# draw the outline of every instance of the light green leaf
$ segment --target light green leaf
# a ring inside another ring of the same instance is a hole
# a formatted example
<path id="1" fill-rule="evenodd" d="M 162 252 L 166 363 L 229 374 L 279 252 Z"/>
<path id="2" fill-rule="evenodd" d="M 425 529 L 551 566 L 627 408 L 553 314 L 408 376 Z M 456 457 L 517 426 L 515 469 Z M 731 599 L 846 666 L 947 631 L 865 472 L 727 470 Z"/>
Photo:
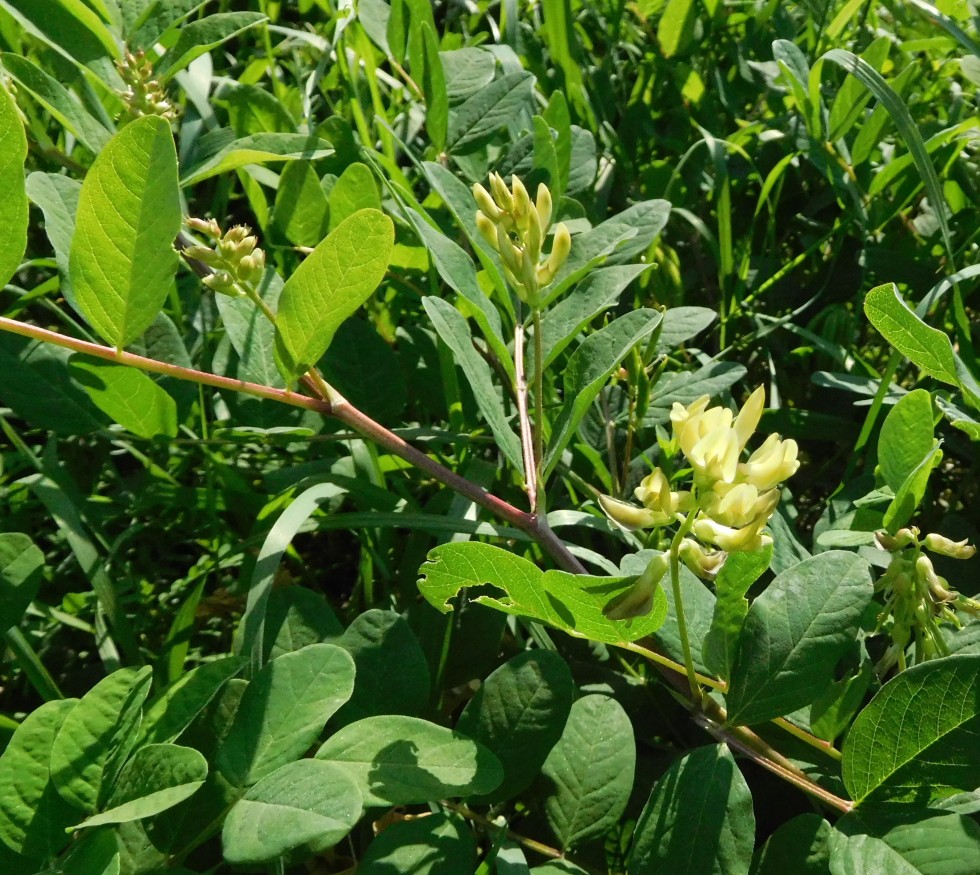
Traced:
<path id="1" fill-rule="evenodd" d="M 308 134 L 280 133 L 257 133 L 233 141 L 197 165 L 187 170 L 181 181 L 182 187 L 192 186 L 204 180 L 247 165 L 300 160 L 314 161 L 331 156 L 335 152 L 328 142 Z"/>
<path id="2" fill-rule="evenodd" d="M 439 336 L 452 352 L 469 383 L 478 406 L 489 426 L 500 449 L 513 467 L 518 471 L 523 470 L 522 455 L 520 442 L 508 423 L 502 400 L 494 384 L 489 365 L 474 348 L 468 324 L 462 314 L 449 302 L 443 299 L 429 296 L 422 299 L 423 306 Z"/>
<path id="3" fill-rule="evenodd" d="M 905 860 L 883 840 L 869 835 L 840 836 L 832 833 L 830 864 L 830 875 L 866 875 L 866 873 L 888 873 L 888 875 L 920 875 L 919 871 Z"/>
<path id="4" fill-rule="evenodd" d="M 4 286 L 17 270 L 26 251 L 29 207 L 26 191 L 24 166 L 27 156 L 27 138 L 15 102 L 4 86 L 0 83 L 0 191 L 4 192 L 0 200 L 0 225 L 4 230 L 0 237 L 0 289 Z"/>
<path id="5" fill-rule="evenodd" d="M 545 760 L 538 783 L 546 817 L 563 850 L 599 836 L 619 822 L 631 794 L 635 772 L 636 750 L 631 721 L 623 708 L 614 698 L 603 695 L 587 695 L 573 703 L 560 739 Z"/>
<path id="6" fill-rule="evenodd" d="M 286 282 L 280 295 L 277 328 L 277 349 L 285 378 L 290 382 L 316 363 L 328 347 L 337 328 L 367 300 L 384 277 L 394 239 L 394 225 L 388 217 L 376 210 L 366 209 L 351 215 L 323 240 Z"/>
<path id="7" fill-rule="evenodd" d="M 12 53 L 2 53 L 3 67 L 23 90 L 28 93 L 60 124 L 94 154 L 98 154 L 111 139 L 113 132 L 100 121 L 91 115 L 74 93 L 70 91 L 58 80 L 26 58 Z"/>
<path id="8" fill-rule="evenodd" d="M 178 40 L 161 58 L 155 67 L 154 75 L 163 84 L 179 71 L 187 67 L 194 59 L 251 28 L 267 20 L 266 15 L 256 12 L 227 12 L 214 14 L 187 23 L 181 28 Z"/>
<path id="9" fill-rule="evenodd" d="M 246 665 L 242 657 L 230 656 L 200 665 L 184 675 L 153 702 L 147 710 L 143 720 L 142 743 L 168 743 L 176 740 L 218 693 L 225 682 L 236 675 Z"/>
<path id="10" fill-rule="evenodd" d="M 828 551 L 802 562 L 779 575 L 752 604 L 742 627 L 726 700 L 730 722 L 734 724 L 756 723 L 789 713 L 811 702 L 833 682 L 835 665 L 855 639 L 863 612 L 870 601 L 873 590 L 867 562 L 855 554 L 841 551 Z"/>
<path id="11" fill-rule="evenodd" d="M 58 794 L 52 781 L 49 767 L 52 747 L 57 733 L 78 700 L 68 699 L 44 703 L 28 715 L 14 733 L 0 759 L 0 785 L 5 789 L 0 795 L 0 840 L 11 849 L 28 857 L 46 859 L 57 855 L 70 839 L 64 830 L 77 819 L 77 812 Z"/>
<path id="12" fill-rule="evenodd" d="M 118 843 L 114 829 L 94 830 L 75 838 L 67 854 L 63 855 L 52 868 L 43 870 L 39 875 L 119 875 L 121 868 L 120 841 Z"/>
<path id="13" fill-rule="evenodd" d="M 699 4 L 696 0 L 667 0 L 660 19 L 657 30 L 657 36 L 662 54 L 666 58 L 671 58 L 677 54 L 685 52 L 692 42 Z"/>
<path id="14" fill-rule="evenodd" d="M 527 788 L 534 779 L 549 753 L 561 737 L 575 695 L 575 686 L 567 664 L 558 654 L 547 651 L 529 651 L 514 657 L 490 674 L 464 709 L 457 724 L 457 730 L 485 746 L 499 759 L 504 770 L 504 779 L 493 792 L 471 802 L 478 804 L 506 800 Z"/>
<path id="15" fill-rule="evenodd" d="M 497 758 L 481 745 L 459 733 L 418 718 L 399 715 L 378 715 L 355 722 L 339 730 L 322 745 L 315 755 L 317 759 L 337 763 L 355 778 L 362 793 L 364 805 L 368 807 L 425 803 L 448 797 L 488 793 L 499 784 L 504 774 Z"/>
<path id="16" fill-rule="evenodd" d="M 923 804 L 980 786 L 980 762 L 976 755 L 976 739 L 980 729 L 980 655 L 957 655 L 916 665 L 899 674 L 884 686 L 854 721 L 843 745 L 842 777 L 854 801 L 916 802 Z"/>
<path id="17" fill-rule="evenodd" d="M 452 610 L 448 602 L 464 588 L 488 584 L 503 591 L 501 596 L 486 595 L 470 596 L 471 601 L 488 605 L 509 614 L 537 619 L 577 637 L 614 644 L 635 641 L 658 630 L 666 615 L 666 599 L 659 587 L 655 594 L 654 606 L 648 615 L 624 620 L 612 620 L 603 615 L 603 609 L 614 598 L 630 589 L 636 581 L 636 576 L 612 577 L 593 577 L 557 571 L 542 572 L 531 562 L 494 546 L 475 542 L 456 542 L 440 546 L 429 552 L 428 561 L 420 568 L 419 592 L 442 613 Z"/>
<path id="18" fill-rule="evenodd" d="M 26 189 L 30 200 L 41 209 L 44 217 L 44 229 L 53 248 L 60 275 L 60 291 L 71 306 L 78 311 L 69 279 L 69 253 L 75 226 L 75 217 L 82 183 L 70 177 L 53 173 L 33 172 L 26 179 Z"/>
<path id="19" fill-rule="evenodd" d="M 894 405 L 882 424 L 878 445 L 878 460 L 886 484 L 897 493 L 907 478 L 934 449 L 933 425 L 933 408 L 930 394 L 925 389 L 917 389 L 904 396 Z"/>
<path id="20" fill-rule="evenodd" d="M 932 472 L 942 460 L 944 454 L 938 447 L 939 442 L 935 440 L 933 451 L 923 458 L 915 469 L 909 473 L 886 510 L 883 517 L 882 523 L 889 532 L 893 533 L 910 521 L 923 498 Z"/>
<path id="21" fill-rule="evenodd" d="M 375 177 L 367 165 L 358 162 L 349 165 L 335 182 L 329 194 L 329 228 L 331 232 L 344 220 L 358 211 L 368 209 L 380 211 L 381 202 Z"/>
<path id="22" fill-rule="evenodd" d="M 459 817 L 439 812 L 422 818 L 395 822 L 378 835 L 370 845 L 358 865 L 358 875 L 392 875 L 396 873 L 411 873 L 415 875 L 457 875 L 477 871 L 477 851 L 475 838 L 466 821 Z"/>
<path id="23" fill-rule="evenodd" d="M 959 385 L 950 339 L 945 333 L 926 325 L 902 300 L 895 285 L 888 283 L 870 290 L 865 299 L 864 310 L 869 320 L 892 346 L 924 372 L 937 379 L 954 386 Z"/>
<path id="24" fill-rule="evenodd" d="M 428 21 L 421 24 L 421 33 L 424 61 L 424 67 L 421 84 L 426 104 L 426 130 L 432 144 L 439 153 L 443 152 L 446 146 L 448 127 L 448 113 L 449 109 L 446 78 L 440 57 L 437 37 Z"/>
<path id="25" fill-rule="evenodd" d="M 713 674 L 728 680 L 735 655 L 740 632 L 750 605 L 745 596 L 751 586 L 768 569 L 772 556 L 772 545 L 763 550 L 747 552 L 737 551 L 729 554 L 715 581 L 716 600 L 710 628 L 702 644 L 702 657 L 705 664 Z"/>
<path id="26" fill-rule="evenodd" d="M 633 347 L 651 334 L 661 322 L 661 312 L 644 308 L 628 313 L 587 337 L 572 355 L 564 371 L 564 404 L 555 422 L 544 465 L 545 479 L 549 476 L 588 410 L 613 372 Z"/>
<path id="27" fill-rule="evenodd" d="M 605 267 L 592 271 L 575 287 L 573 291 L 546 312 L 542 320 L 542 341 L 545 368 L 553 362 L 558 356 L 596 316 L 617 303 L 623 291 L 651 266 L 642 264 Z M 668 309 L 667 314 L 674 312 Z"/>
<path id="28" fill-rule="evenodd" d="M 339 712 L 336 719 L 341 724 L 382 713 L 417 715 L 429 700 L 430 676 L 424 652 L 407 621 L 396 612 L 371 609 L 359 615 L 342 635 L 331 642 L 343 648 L 353 657 L 356 669 L 356 680 L 352 696 Z"/>
<path id="29" fill-rule="evenodd" d="M 252 865 L 271 861 L 305 845 L 314 850 L 323 850 L 334 845 L 350 832 L 361 814 L 362 802 L 357 783 L 343 768 L 335 764 L 314 759 L 303 759 L 283 766 L 250 788 L 229 812 L 222 830 L 223 856 L 232 865 Z"/>
<path id="30" fill-rule="evenodd" d="M 69 364 L 69 370 L 73 379 L 84 388 L 95 405 L 116 422 L 134 434 L 144 438 L 151 438 L 159 436 L 175 437 L 177 433 L 177 415 L 176 404 L 171 396 L 145 373 L 134 368 L 111 362 L 93 359 L 80 355 L 74 355 Z"/>
<path id="31" fill-rule="evenodd" d="M 274 358 L 275 342 L 275 327 L 249 297 L 232 297 L 225 295 L 216 295 L 215 300 L 230 342 L 239 357 L 239 367 L 237 375 L 241 378 L 277 388 L 284 388 L 285 383 L 275 364 Z M 274 268 L 268 268 L 260 283 L 258 293 L 267 305 L 275 312 L 284 282 Z"/>
<path id="32" fill-rule="evenodd" d="M 84 811 L 94 812 L 101 797 L 109 787 L 103 783 L 111 783 L 110 760 L 119 745 L 130 749 L 135 737 L 128 741 L 117 736 L 134 704 L 141 705 L 147 694 L 151 678 L 151 668 L 121 668 L 100 681 L 80 700 L 64 721 L 51 748 L 50 761 L 51 777 L 59 793 L 67 802 Z"/>
<path id="33" fill-rule="evenodd" d="M 202 754 L 193 748 L 170 744 L 152 744 L 140 748 L 122 770 L 110 796 L 105 810 L 79 824 L 77 828 L 89 828 L 106 824 L 114 824 L 143 819 L 161 813 L 193 795 L 203 785 L 208 773 L 207 762 Z"/>
<path id="34" fill-rule="evenodd" d="M 281 656 L 265 665 L 248 684 L 230 729 L 218 753 L 217 768 L 233 787 L 247 787 L 284 765 L 302 756 L 318 737 L 327 721 L 351 695 L 354 684 L 354 662 L 345 651 L 332 645 L 318 643 Z"/>
<path id="35" fill-rule="evenodd" d="M 0 635 L 19 623 L 22 616 L 36 595 L 40 584 L 41 572 L 45 563 L 44 555 L 27 534 L 14 532 L 0 533 Z"/>
<path id="36" fill-rule="evenodd" d="M 696 749 L 673 764 L 657 783 L 638 821 L 629 858 L 629 875 L 653 875 L 664 872 L 699 873 L 706 875 L 748 875 L 754 843 L 755 821 L 750 790 L 725 745 L 714 745 Z"/>
<path id="37" fill-rule="evenodd" d="M 449 115 L 447 138 L 447 151 L 459 153 L 471 150 L 486 141 L 497 131 L 508 124 L 530 100 L 535 76 L 527 72 L 507 73 L 471 96 Z"/>
<path id="38" fill-rule="evenodd" d="M 86 177 L 81 190 L 69 263 L 71 281 L 79 308 L 99 335 L 119 349 L 136 339 L 153 322 L 174 282 L 178 259 L 172 243 L 180 228 L 181 216 L 178 196 L 176 151 L 168 122 L 150 115 L 134 121 L 121 130 L 99 154 Z"/>
<path id="39" fill-rule="evenodd" d="M 311 162 L 299 160 L 288 163 L 280 176 L 271 222 L 274 232 L 295 245 L 314 247 L 323 239 L 326 232 L 329 206 L 327 198 Z M 245 302 L 254 309 L 254 305 L 246 298 Z"/>

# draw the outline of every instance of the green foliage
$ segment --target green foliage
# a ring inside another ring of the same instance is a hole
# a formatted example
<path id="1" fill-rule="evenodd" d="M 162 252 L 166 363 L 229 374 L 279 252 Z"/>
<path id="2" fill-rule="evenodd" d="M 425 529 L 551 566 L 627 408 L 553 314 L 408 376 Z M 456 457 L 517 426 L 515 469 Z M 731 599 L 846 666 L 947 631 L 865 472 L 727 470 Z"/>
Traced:
<path id="1" fill-rule="evenodd" d="M 966 875 L 980 870 L 977 735 L 977 448 L 980 443 L 980 372 L 975 347 L 980 42 L 973 3 L 592 2 L 171 0 L 0 0 L 0 544 L 0 871 L 14 875 L 229 875 L 233 872 L 488 875 L 883 872 Z"/>

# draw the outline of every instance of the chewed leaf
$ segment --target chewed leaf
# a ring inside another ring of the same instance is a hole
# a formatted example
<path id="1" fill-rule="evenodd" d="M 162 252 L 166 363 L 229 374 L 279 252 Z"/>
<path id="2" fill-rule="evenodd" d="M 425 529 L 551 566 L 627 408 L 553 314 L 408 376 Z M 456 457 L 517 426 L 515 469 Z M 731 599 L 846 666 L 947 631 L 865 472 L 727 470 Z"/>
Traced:
<path id="1" fill-rule="evenodd" d="M 448 602 L 466 587 L 491 587 L 500 590 L 502 594 L 470 593 L 470 600 L 491 606 L 506 613 L 536 619 L 576 636 L 613 644 L 622 644 L 637 640 L 657 630 L 666 619 L 666 599 L 659 587 L 655 592 L 652 610 L 646 615 L 623 620 L 613 620 L 604 615 L 603 610 L 613 599 L 629 590 L 636 581 L 636 577 L 595 577 L 558 571 L 542 572 L 531 562 L 494 546 L 473 542 L 444 544 L 432 550 L 421 570 L 420 591 L 432 605 L 442 612 L 452 610 Z"/>

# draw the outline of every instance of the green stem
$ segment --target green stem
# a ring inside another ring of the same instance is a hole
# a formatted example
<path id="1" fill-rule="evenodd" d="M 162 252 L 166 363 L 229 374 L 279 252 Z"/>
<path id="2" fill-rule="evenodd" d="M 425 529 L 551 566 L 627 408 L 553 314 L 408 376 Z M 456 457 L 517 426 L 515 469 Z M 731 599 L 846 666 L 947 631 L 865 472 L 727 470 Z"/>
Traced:
<path id="1" fill-rule="evenodd" d="M 534 446 L 535 474 L 539 499 L 538 507 L 533 510 L 543 513 L 545 494 L 541 468 L 543 457 L 544 428 L 543 367 L 543 348 L 541 324 L 541 311 L 537 308 L 533 309 L 534 355 L 534 389 L 535 407 Z"/>

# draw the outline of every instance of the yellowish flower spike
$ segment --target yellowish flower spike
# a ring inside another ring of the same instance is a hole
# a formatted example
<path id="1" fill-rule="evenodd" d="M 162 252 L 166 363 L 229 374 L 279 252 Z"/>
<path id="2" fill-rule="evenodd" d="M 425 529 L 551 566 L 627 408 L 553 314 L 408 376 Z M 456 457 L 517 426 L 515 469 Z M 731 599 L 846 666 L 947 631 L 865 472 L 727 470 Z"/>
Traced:
<path id="1" fill-rule="evenodd" d="M 479 233 L 489 245 L 499 253 L 504 265 L 506 278 L 522 301 L 530 303 L 532 307 L 539 307 L 543 299 L 539 291 L 552 282 L 567 258 L 571 248 L 571 235 L 563 223 L 556 224 L 550 255 L 544 260 L 542 251 L 551 225 L 553 205 L 551 193 L 545 185 L 539 183 L 534 204 L 523 182 L 516 176 L 512 176 L 510 189 L 499 174 L 491 173 L 489 179 L 490 191 L 476 183 L 472 190 L 477 205 L 476 222 Z"/>
<path id="2" fill-rule="evenodd" d="M 794 440 L 781 440 L 778 435 L 774 434 L 768 437 L 762 446 L 750 456 L 748 462 L 739 465 L 739 475 L 761 491 L 770 489 L 792 476 L 799 468 L 798 447 Z"/>

